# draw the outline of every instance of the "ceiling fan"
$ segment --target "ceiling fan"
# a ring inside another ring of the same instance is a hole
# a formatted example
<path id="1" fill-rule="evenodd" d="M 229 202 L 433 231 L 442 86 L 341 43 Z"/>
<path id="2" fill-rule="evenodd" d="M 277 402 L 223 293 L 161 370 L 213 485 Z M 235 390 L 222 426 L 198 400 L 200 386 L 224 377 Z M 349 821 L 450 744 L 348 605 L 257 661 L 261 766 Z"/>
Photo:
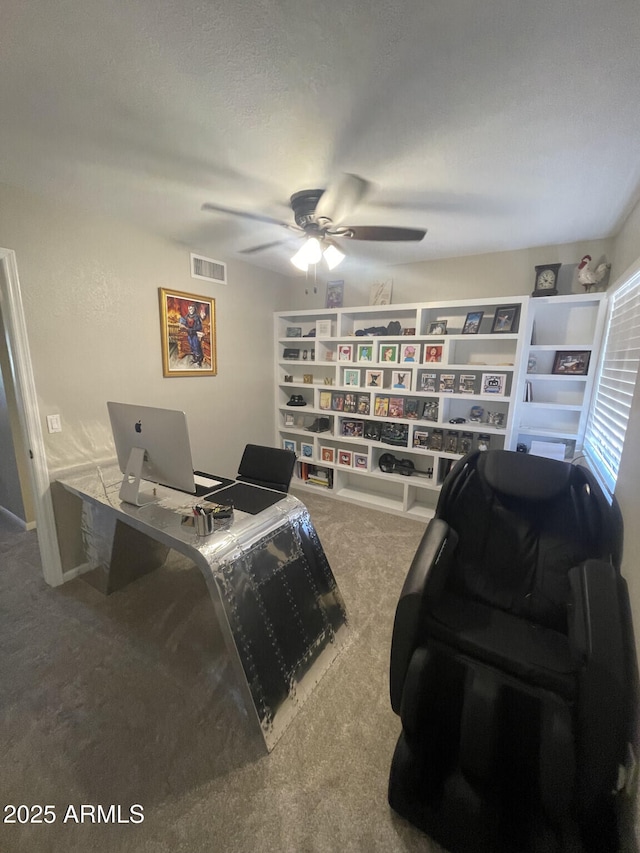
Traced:
<path id="1" fill-rule="evenodd" d="M 302 246 L 291 259 L 294 265 L 304 271 L 324 257 L 329 269 L 336 267 L 346 256 L 335 242 L 343 239 L 369 241 L 421 241 L 426 233 L 426 229 L 374 226 L 351 226 L 343 224 L 344 220 L 364 197 L 371 185 L 364 179 L 352 174 L 346 174 L 325 190 L 320 189 L 302 190 L 291 196 L 290 203 L 294 216 L 295 225 L 269 216 L 241 211 L 209 203 L 203 204 L 202 209 L 208 211 L 221 212 L 283 227 L 306 239 Z M 247 254 L 264 250 L 289 242 L 290 238 L 262 244 L 243 250 Z"/>

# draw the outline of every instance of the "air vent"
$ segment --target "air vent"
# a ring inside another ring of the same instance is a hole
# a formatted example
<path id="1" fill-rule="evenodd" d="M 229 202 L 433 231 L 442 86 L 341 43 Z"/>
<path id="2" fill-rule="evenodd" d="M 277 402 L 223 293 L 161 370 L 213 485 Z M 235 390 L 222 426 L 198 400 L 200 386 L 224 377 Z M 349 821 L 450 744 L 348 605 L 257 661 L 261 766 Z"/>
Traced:
<path id="1" fill-rule="evenodd" d="M 224 284 L 227 284 L 226 273 L 226 264 L 222 262 L 191 253 L 191 277 L 198 279 Z"/>

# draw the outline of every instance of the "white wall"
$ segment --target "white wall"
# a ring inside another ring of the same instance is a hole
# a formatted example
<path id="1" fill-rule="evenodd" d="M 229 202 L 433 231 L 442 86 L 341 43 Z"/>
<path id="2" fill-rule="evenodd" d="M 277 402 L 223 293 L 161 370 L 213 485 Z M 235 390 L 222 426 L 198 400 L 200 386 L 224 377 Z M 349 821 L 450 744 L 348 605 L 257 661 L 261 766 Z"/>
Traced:
<path id="1" fill-rule="evenodd" d="M 50 472 L 114 454 L 105 402 L 110 399 L 184 409 L 188 416 L 195 467 L 233 476 L 246 442 L 273 443 L 272 310 L 282 306 L 286 279 L 240 262 L 228 262 L 228 286 L 216 285 L 190 278 L 189 247 L 173 243 L 119 221 L 86 214 L 0 184 L 0 245 L 16 252 L 35 380 Z M 163 378 L 162 371 L 158 290 L 161 286 L 216 298 L 218 375 L 214 377 Z M 48 413 L 61 414 L 63 433 L 48 435 L 45 418 Z"/>
<path id="2" fill-rule="evenodd" d="M 557 285 L 560 293 L 585 292 L 575 277 L 576 267 L 584 254 L 590 254 L 595 261 L 606 256 L 611 261 L 613 240 L 594 240 L 592 241 L 430 261 L 384 268 L 359 265 L 351 259 L 317 283 L 317 293 L 313 293 L 313 285 L 300 276 L 291 283 L 289 308 L 316 308 L 325 306 L 326 279 L 345 279 L 345 306 L 368 305 L 370 286 L 377 281 L 393 279 L 392 303 L 402 303 L 474 298 L 480 295 L 487 297 L 530 294 L 533 289 L 535 265 L 562 262 Z"/>

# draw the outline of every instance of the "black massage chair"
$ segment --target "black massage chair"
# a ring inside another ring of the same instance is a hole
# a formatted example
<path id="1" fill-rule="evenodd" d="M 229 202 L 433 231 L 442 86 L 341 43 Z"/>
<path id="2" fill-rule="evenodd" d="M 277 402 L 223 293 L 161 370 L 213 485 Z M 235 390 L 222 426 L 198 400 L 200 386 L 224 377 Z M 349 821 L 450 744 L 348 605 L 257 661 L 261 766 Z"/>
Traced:
<path id="1" fill-rule="evenodd" d="M 393 809 L 454 853 L 461 851 L 545 851 L 614 851 L 618 849 L 615 802 L 630 734 L 633 679 L 636 671 L 627 588 L 621 574 L 622 522 L 617 503 L 609 503 L 587 468 L 521 453 L 498 450 L 468 454 L 453 467 L 441 490 L 435 516 L 429 524 L 409 570 L 396 611 L 391 650 L 390 680 L 391 704 L 403 723 L 390 771 L 389 802 Z"/>

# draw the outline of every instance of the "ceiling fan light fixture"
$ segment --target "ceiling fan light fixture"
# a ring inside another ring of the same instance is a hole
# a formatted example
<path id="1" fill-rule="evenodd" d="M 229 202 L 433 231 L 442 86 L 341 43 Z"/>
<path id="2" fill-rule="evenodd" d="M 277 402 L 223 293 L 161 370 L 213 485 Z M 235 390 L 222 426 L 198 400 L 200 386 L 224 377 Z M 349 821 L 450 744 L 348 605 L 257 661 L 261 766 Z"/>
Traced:
<path id="1" fill-rule="evenodd" d="M 292 264 L 297 268 L 303 272 L 307 272 L 309 265 L 306 260 L 303 256 L 303 252 L 302 247 L 298 252 L 297 251 L 291 259 L 290 259 Z"/>
<path id="2" fill-rule="evenodd" d="M 291 258 L 291 262 L 299 269 L 303 271 L 307 271 L 308 267 L 319 262 L 322 256 L 322 251 L 318 239 L 314 237 L 310 237 L 304 243 L 297 253 Z"/>
<path id="3" fill-rule="evenodd" d="M 345 254 L 336 246 L 332 243 L 329 243 L 323 253 L 323 257 L 330 271 L 331 270 L 338 266 L 345 258 Z"/>

